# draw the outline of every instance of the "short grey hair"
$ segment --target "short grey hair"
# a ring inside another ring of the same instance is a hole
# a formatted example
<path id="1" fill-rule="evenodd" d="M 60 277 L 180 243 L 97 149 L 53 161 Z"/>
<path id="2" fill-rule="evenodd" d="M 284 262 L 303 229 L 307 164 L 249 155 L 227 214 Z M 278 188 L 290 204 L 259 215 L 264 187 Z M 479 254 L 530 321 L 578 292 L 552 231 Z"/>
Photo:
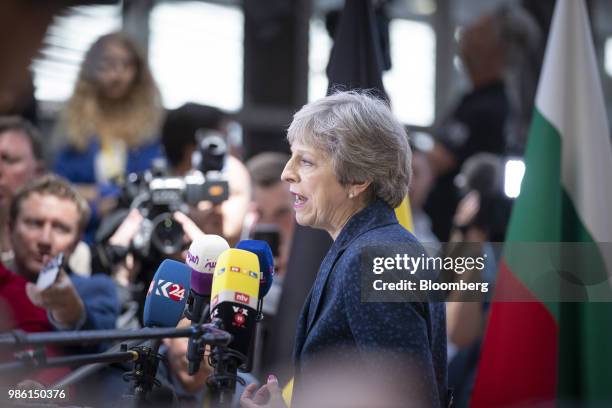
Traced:
<path id="1" fill-rule="evenodd" d="M 287 137 L 290 144 L 298 142 L 317 148 L 327 153 L 331 159 L 335 174 L 340 184 L 346 185 L 371 181 L 369 201 L 380 198 L 392 207 L 398 207 L 407 194 L 411 179 L 411 151 L 405 129 L 394 116 L 386 102 L 363 91 L 349 91 L 336 93 L 305 105 L 294 116 Z"/>

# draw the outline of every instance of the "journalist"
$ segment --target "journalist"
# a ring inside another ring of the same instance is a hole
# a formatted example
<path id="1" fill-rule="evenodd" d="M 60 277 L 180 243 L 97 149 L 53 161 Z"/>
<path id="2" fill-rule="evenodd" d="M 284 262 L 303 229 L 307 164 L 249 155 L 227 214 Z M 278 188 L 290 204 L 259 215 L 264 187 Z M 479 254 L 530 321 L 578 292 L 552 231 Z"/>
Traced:
<path id="1" fill-rule="evenodd" d="M 309 383 L 316 379 L 318 365 L 329 355 L 351 361 L 367 360 L 372 376 L 378 378 L 387 375 L 382 357 L 380 365 L 372 364 L 372 358 L 392 354 L 396 361 L 406 362 L 406 382 L 412 385 L 405 389 L 418 390 L 418 394 L 406 392 L 406 405 L 447 406 L 445 318 L 443 303 L 406 303 L 360 302 L 360 253 L 370 245 L 403 244 L 408 255 L 419 256 L 424 250 L 413 235 L 399 224 L 393 210 L 406 195 L 410 181 L 411 154 L 406 133 L 385 102 L 360 92 L 340 92 L 309 104 L 296 113 L 287 133 L 292 155 L 283 172 L 282 179 L 290 184 L 298 224 L 326 230 L 334 241 L 319 269 L 317 277 L 299 318 L 294 348 L 295 378 L 293 406 L 298 406 L 308 399 Z M 275 376 L 270 376 L 267 384 L 257 390 L 255 385 L 248 386 L 241 398 L 242 406 L 247 408 L 284 406 Z M 339 396 L 351 390 L 337 389 Z M 419 373 L 417 377 L 408 373 Z"/>
<path id="2" fill-rule="evenodd" d="M 15 272 L 27 281 L 24 293 L 12 295 L 17 296 L 27 296 L 32 304 L 47 311 L 49 322 L 56 328 L 62 330 L 93 330 L 114 328 L 118 312 L 118 305 L 114 285 L 107 277 L 98 275 L 87 278 L 73 274 L 67 265 L 62 268 L 53 284 L 44 289 L 39 289 L 35 283 L 40 272 L 47 262 L 61 253 L 68 258 L 78 243 L 89 216 L 89 208 L 86 202 L 74 188 L 65 180 L 53 175 L 47 175 L 30 182 L 17 191 L 12 200 L 9 213 L 9 234 L 15 253 Z"/>

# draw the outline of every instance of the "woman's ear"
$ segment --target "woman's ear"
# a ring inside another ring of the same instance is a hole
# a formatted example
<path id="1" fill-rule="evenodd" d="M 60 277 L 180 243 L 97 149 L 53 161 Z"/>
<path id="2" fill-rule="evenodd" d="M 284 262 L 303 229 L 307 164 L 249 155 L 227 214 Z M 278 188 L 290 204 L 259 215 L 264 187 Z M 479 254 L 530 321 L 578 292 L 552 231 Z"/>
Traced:
<path id="1" fill-rule="evenodd" d="M 365 182 L 352 183 L 350 187 L 349 188 L 349 198 L 353 198 L 358 196 L 365 191 L 366 191 L 371 184 L 371 181 L 363 181 Z"/>

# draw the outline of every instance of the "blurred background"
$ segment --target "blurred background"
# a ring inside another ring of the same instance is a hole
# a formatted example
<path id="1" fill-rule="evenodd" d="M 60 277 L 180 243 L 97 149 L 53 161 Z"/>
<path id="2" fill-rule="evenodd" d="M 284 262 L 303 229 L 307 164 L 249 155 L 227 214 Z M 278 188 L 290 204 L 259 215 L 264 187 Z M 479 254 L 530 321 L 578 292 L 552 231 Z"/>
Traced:
<path id="1" fill-rule="evenodd" d="M 5 63 L 0 64 L 0 116 L 19 115 L 31 121 L 41 132 L 43 149 L 46 167 L 72 181 L 92 206 L 94 218 L 83 237 L 88 255 L 80 268 L 84 275 L 107 274 L 114 280 L 122 307 L 117 327 L 139 327 L 138 310 L 157 264 L 164 256 L 184 260 L 183 252 L 191 241 L 189 218 L 180 218 L 178 231 L 168 213 L 182 211 L 204 232 L 222 235 L 232 246 L 241 239 L 262 239 L 271 244 L 277 272 L 263 308 L 267 318 L 259 328 L 253 373 L 257 376 L 276 371 L 283 383 L 289 379 L 295 322 L 330 240 L 326 235 L 310 235 L 294 223 L 291 193 L 279 177 L 289 157 L 286 131 L 296 110 L 328 93 L 329 62 L 345 2 L 341 0 L 122 0 L 1 0 L 0 5 L 0 36 Z M 378 55 L 384 88 L 396 117 L 405 125 L 413 150 L 413 176 L 410 198 L 413 232 L 428 248 L 462 256 L 460 244 L 446 249 L 444 243 L 478 242 L 491 261 L 480 279 L 495 284 L 500 253 L 487 244 L 504 241 L 514 199 L 518 196 L 525 168 L 523 159 L 545 47 L 555 4 L 555 0 L 371 0 L 375 27 L 343 49 L 368 46 Z M 491 298 L 469 303 L 450 293 L 447 311 L 449 378 L 456 391 L 457 406 L 466 406 L 473 383 Z M 612 1 L 586 0 L 608 119 L 612 117 Z M 188 196 L 189 177 L 195 170 L 224 185 L 224 197 Z M 156 254 L 140 241 L 152 241 L 143 227 L 143 216 L 159 228 Z M 173 192 L 180 206 L 139 197 L 158 190 Z M 183 187 L 146 185 L 130 174 L 149 172 L 143 181 L 184 181 Z M 357 67 L 337 56 L 336 68 L 358 72 L 374 62 L 367 60 Z M 28 133 L 12 124 L 0 133 Z M 5 188 L 10 194 L 31 175 Z M 168 162 L 161 168 L 153 163 L 164 155 Z M 11 247 L 4 244 L 1 251 L 11 258 Z M 206 157 L 219 161 L 208 167 Z M 202 378 L 195 388 L 205 387 Z"/>
<path id="2" fill-rule="evenodd" d="M 100 35 L 121 29 L 126 30 L 147 53 L 153 74 L 161 90 L 164 106 L 172 110 L 189 101 L 215 106 L 233 114 L 239 125 L 233 129 L 236 138 L 243 141 L 245 160 L 263 150 L 287 150 L 282 138 L 292 113 L 300 106 L 325 94 L 327 87 L 326 67 L 333 41 L 327 29 L 343 6 L 343 0 L 295 0 L 256 2 L 226 0 L 208 1 L 128 0 L 70 8 L 54 19 L 45 36 L 43 48 L 31 66 L 42 131 L 52 127 L 65 100 L 70 96 L 85 52 Z M 457 41 L 461 28 L 482 14 L 492 11 L 502 3 L 520 3 L 535 19 L 543 31 L 547 31 L 554 5 L 552 0 L 510 2 L 499 0 L 391 0 L 379 2 L 378 13 L 388 45 L 386 56 L 391 66 L 384 72 L 384 83 L 396 114 L 411 130 L 428 133 L 452 103 L 470 86 L 457 54 Z M 589 0 L 587 4 L 592 17 L 594 42 L 599 59 L 606 101 L 612 93 L 612 7 L 607 0 Z"/>

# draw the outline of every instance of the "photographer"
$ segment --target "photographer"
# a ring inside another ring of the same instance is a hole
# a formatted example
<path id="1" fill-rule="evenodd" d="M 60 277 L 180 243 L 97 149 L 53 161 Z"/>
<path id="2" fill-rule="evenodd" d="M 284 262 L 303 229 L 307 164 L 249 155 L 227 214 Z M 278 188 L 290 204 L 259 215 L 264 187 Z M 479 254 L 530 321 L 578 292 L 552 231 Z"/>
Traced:
<path id="1" fill-rule="evenodd" d="M 225 119 L 223 113 L 217 109 L 207 106 L 192 103 L 188 103 L 168 113 L 162 131 L 162 143 L 168 162 L 169 169 L 172 174 L 178 176 L 184 176 L 193 166 L 193 158 L 194 154 L 202 156 L 202 148 L 201 143 L 211 136 L 225 145 L 226 141 L 223 128 Z M 251 197 L 251 186 L 249 173 L 243 163 L 238 159 L 230 154 L 226 154 L 226 146 L 218 146 L 219 154 L 223 152 L 219 169 L 223 177 L 227 180 L 229 187 L 229 196 L 227 200 L 215 205 L 208 201 L 202 201 L 191 207 L 188 215 L 193 219 L 200 229 L 206 232 L 223 236 L 232 246 L 238 242 Z M 206 162 L 200 164 L 208 167 Z"/>
<path id="2" fill-rule="evenodd" d="M 164 128 L 163 141 L 168 163 L 155 162 L 150 171 L 140 175 L 129 175 L 119 208 L 105 220 L 97 234 L 97 262 L 113 275 L 116 281 L 125 289 L 122 294 L 122 304 L 130 304 L 134 299 L 142 310 L 147 287 L 154 272 L 164 257 L 185 261 L 184 251 L 196 235 L 204 232 L 223 236 L 233 244 L 238 241 L 247 209 L 250 191 L 250 178 L 241 162 L 228 154 L 224 138 L 217 132 L 211 132 L 209 127 L 220 127 L 222 116 L 218 110 L 194 104 L 189 104 L 169 113 Z"/>

